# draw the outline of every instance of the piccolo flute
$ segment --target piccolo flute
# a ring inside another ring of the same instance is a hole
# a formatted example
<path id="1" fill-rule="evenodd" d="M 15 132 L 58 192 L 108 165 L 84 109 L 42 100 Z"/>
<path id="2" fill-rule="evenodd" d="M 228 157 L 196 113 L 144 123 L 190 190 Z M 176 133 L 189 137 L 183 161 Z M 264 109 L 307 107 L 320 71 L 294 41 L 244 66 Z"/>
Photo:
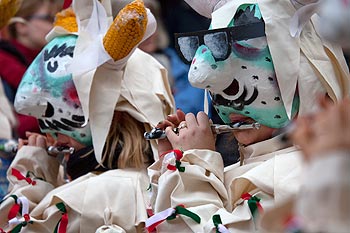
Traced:
<path id="1" fill-rule="evenodd" d="M 50 146 L 46 149 L 48 154 L 55 157 L 61 154 L 73 154 L 75 150 L 73 147 L 57 146 Z M 0 143 L 0 151 L 3 151 L 9 153 L 17 153 L 18 149 L 18 144 L 16 141 L 12 140 L 5 140 L 5 142 Z"/>
<path id="2" fill-rule="evenodd" d="M 237 122 L 239 123 L 225 125 L 215 124 L 211 124 L 211 129 L 214 134 L 219 134 L 226 133 L 238 130 L 255 129 L 259 129 L 261 125 L 257 122 L 255 122 L 250 124 L 246 124 L 241 122 Z M 159 128 L 154 128 L 149 132 L 145 132 L 143 137 L 147 140 L 163 139 L 167 137 L 165 131 Z M 178 134 L 180 129 L 179 127 L 173 129 L 174 133 Z"/>

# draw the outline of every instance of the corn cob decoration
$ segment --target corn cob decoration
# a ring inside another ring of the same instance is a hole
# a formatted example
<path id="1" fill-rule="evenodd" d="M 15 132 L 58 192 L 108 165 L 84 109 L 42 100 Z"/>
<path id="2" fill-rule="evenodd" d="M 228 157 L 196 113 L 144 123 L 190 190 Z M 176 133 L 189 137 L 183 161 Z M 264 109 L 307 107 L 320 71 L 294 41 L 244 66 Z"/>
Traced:
<path id="1" fill-rule="evenodd" d="M 60 26 L 66 29 L 67 31 L 72 32 L 77 32 L 78 30 L 78 25 L 77 25 L 75 13 L 73 12 L 72 8 L 68 8 L 64 10 L 63 10 L 56 14 L 55 19 L 54 26 Z"/>
<path id="2" fill-rule="evenodd" d="M 0 0 L 0 29 L 7 24 L 8 20 L 15 15 L 21 4 L 22 0 Z"/>
<path id="3" fill-rule="evenodd" d="M 103 39 L 103 43 L 104 47 L 108 53 L 115 61 L 123 58 L 127 56 L 132 50 L 142 39 L 146 31 L 147 23 L 147 13 L 146 9 L 142 0 L 135 0 L 124 7 L 118 14 Z"/>

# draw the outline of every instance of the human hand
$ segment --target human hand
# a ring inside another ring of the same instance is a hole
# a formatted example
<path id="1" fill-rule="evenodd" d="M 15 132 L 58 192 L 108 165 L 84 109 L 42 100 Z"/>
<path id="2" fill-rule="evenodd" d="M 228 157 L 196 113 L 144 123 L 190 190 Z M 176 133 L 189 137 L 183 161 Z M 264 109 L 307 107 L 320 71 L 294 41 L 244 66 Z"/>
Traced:
<path id="1" fill-rule="evenodd" d="M 21 147 L 26 145 L 31 146 L 35 146 L 43 148 L 46 150 L 48 146 L 49 143 L 47 137 L 38 133 L 28 132 L 26 132 L 26 135 L 27 139 L 19 139 L 19 141 L 18 148 L 20 149 Z"/>
<path id="2" fill-rule="evenodd" d="M 167 127 L 166 130 L 167 137 L 172 146 L 173 149 L 179 149 L 185 151 L 191 149 L 202 149 L 215 150 L 215 138 L 213 134 L 211 129 L 211 125 L 208 116 L 203 112 L 199 112 L 196 117 L 192 112 L 185 115 L 185 120 L 179 123 L 180 126 L 183 125 L 183 127 L 178 127 L 180 128 L 178 134 L 173 131 L 173 127 Z"/>
<path id="3" fill-rule="evenodd" d="M 185 120 L 185 113 L 181 110 L 178 109 L 175 114 L 169 115 L 168 114 L 167 119 L 159 123 L 156 127 L 161 129 L 164 130 L 168 127 L 174 128 L 178 127 L 179 123 Z M 158 151 L 159 155 L 161 155 L 168 151 L 173 149 L 173 148 L 167 137 L 166 138 L 158 140 Z"/>
<path id="4" fill-rule="evenodd" d="M 306 160 L 310 160 L 325 152 L 333 150 L 339 150 L 343 149 L 350 150 L 350 99 L 346 98 L 335 104 L 328 102 L 324 98 L 319 101 L 323 110 L 316 115 L 297 118 L 296 124 L 297 122 L 296 129 L 292 136 L 295 143 L 300 146 L 303 151 Z"/>

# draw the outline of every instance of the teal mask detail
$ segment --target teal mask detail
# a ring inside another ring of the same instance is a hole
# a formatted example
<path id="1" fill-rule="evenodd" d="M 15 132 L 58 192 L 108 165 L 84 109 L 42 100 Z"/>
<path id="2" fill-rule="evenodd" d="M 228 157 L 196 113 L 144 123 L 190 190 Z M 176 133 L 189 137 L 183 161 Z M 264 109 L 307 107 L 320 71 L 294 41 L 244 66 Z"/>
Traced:
<path id="1" fill-rule="evenodd" d="M 89 124 L 84 125 L 85 120 L 81 105 L 72 79 L 72 75 L 66 71 L 66 65 L 72 61 L 73 53 L 75 45 L 78 36 L 72 35 L 68 35 L 55 38 L 47 44 L 34 60 L 24 75 L 17 92 L 15 100 L 15 105 L 16 111 L 22 114 L 33 116 L 37 118 L 42 132 L 54 135 L 61 133 L 71 137 L 83 144 L 87 146 L 92 145 L 92 139 Z"/>
<path id="2" fill-rule="evenodd" d="M 262 35 L 247 37 L 251 39 L 235 40 L 230 39 L 235 37 L 235 33 L 243 31 L 241 30 L 234 30 L 240 27 L 246 28 L 251 27 L 251 31 L 247 30 L 246 35 L 250 33 L 254 34 L 254 29 L 252 25 L 263 25 L 264 22 L 257 4 L 244 4 L 237 9 L 236 13 L 227 28 L 221 30 L 226 32 L 228 28 L 233 27 L 230 31 L 232 35 L 226 37 L 219 33 L 213 34 L 211 29 L 206 32 L 209 37 L 203 36 L 204 40 L 203 44 L 198 43 L 197 49 L 193 57 L 189 73 L 189 80 L 192 85 L 196 87 L 209 90 L 213 105 L 219 115 L 226 124 L 232 123 L 229 118 L 230 113 L 237 113 L 251 118 L 263 125 L 273 128 L 280 128 L 289 123 L 289 119 L 285 110 L 277 81 L 272 59 L 267 42 L 266 37 Z M 299 101 L 296 96 L 293 108 L 294 114 L 297 112 Z M 230 54 L 225 57 L 225 48 L 229 48 Z M 184 51 L 182 51 L 183 56 L 191 57 Z M 190 39 L 193 43 L 195 36 L 192 35 Z M 264 32 L 264 26 L 261 28 Z M 223 57 L 226 59 L 219 59 Z"/>

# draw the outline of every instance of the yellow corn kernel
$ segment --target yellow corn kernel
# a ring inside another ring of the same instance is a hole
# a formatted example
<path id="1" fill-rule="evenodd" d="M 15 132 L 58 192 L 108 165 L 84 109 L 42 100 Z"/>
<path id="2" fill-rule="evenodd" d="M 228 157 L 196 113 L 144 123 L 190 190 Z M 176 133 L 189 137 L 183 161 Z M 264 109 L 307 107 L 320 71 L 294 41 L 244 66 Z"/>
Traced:
<path id="1" fill-rule="evenodd" d="M 0 29 L 7 24 L 8 20 L 15 15 L 21 4 L 22 0 L 0 0 Z"/>
<path id="2" fill-rule="evenodd" d="M 115 61 L 123 58 L 127 56 L 132 50 L 142 39 L 146 31 L 147 23 L 147 13 L 146 9 L 142 0 L 135 0 L 124 7 L 118 14 L 103 39 L 103 43 L 104 47 L 108 53 Z"/>
<path id="3" fill-rule="evenodd" d="M 54 26 L 60 26 L 66 29 L 67 31 L 72 32 L 77 32 L 78 30 L 78 25 L 77 25 L 75 13 L 73 11 L 71 7 L 70 7 L 56 14 L 55 19 Z"/>

